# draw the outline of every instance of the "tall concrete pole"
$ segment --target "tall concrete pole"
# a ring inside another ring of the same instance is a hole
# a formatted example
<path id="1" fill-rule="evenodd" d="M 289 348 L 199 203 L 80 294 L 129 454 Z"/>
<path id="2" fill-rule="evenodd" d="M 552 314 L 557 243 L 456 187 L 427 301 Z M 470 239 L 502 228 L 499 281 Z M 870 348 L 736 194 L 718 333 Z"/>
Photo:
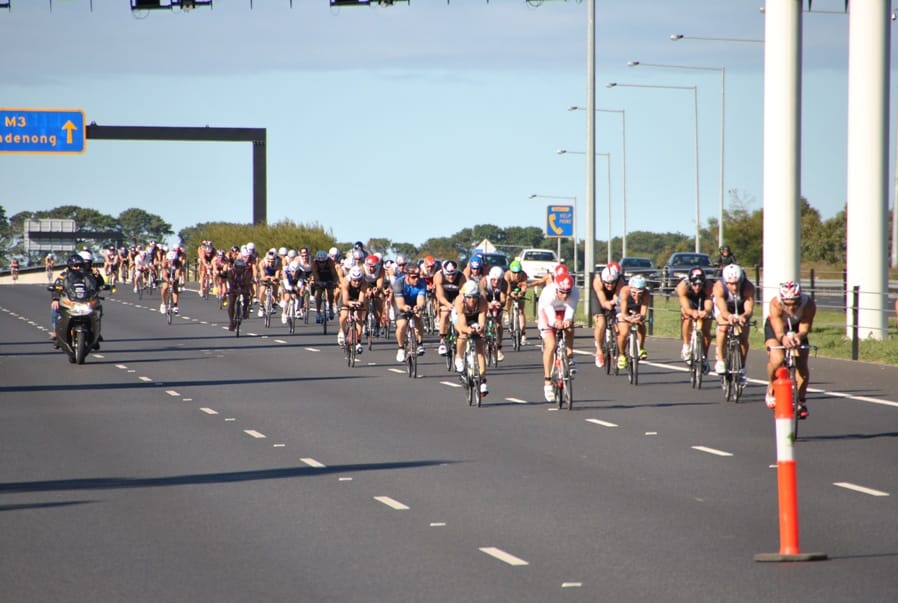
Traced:
<path id="1" fill-rule="evenodd" d="M 595 227 L 595 210 L 596 206 L 595 187 L 596 146 L 595 141 L 595 31 L 596 24 L 595 0 L 588 0 L 587 64 L 587 100 L 586 113 L 587 120 L 586 157 L 586 187 L 585 210 L 586 222 L 584 252 L 584 289 L 582 297 L 585 303 L 585 311 L 589 324 L 592 320 L 591 300 L 592 296 L 589 292 L 591 285 L 590 275 L 594 269 L 595 261 L 595 254 L 594 249 L 596 236 Z"/>
<path id="2" fill-rule="evenodd" d="M 889 115 L 889 48 L 890 0 L 853 1 L 849 6 L 848 136 L 847 171 L 847 306 L 853 309 L 852 288 L 859 286 L 858 312 L 859 336 L 863 339 L 885 339 L 887 323 L 886 313 L 888 262 L 888 159 L 889 149 L 887 135 Z M 848 312 L 846 330 L 850 334 L 851 312 Z"/>
<path id="3" fill-rule="evenodd" d="M 779 282 L 799 279 L 800 222 L 801 74 L 801 62 L 802 0 L 768 0 L 765 6 L 764 130 L 763 237 L 763 286 L 764 316 L 768 315 L 768 302 L 777 292 Z"/>

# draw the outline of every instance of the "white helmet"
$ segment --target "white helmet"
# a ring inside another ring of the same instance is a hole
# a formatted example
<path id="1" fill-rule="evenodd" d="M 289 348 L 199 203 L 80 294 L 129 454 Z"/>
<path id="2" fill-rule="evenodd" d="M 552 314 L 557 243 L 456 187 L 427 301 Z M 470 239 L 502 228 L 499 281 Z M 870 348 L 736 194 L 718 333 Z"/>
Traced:
<path id="1" fill-rule="evenodd" d="M 250 242 L 246 244 L 246 249 L 251 253 L 255 251 L 255 246 L 253 242 Z"/>
<path id="2" fill-rule="evenodd" d="M 332 258 L 336 258 L 339 254 L 339 250 L 335 247 L 331 247 L 328 252 L 328 255 Z"/>
<path id="3" fill-rule="evenodd" d="M 349 272 L 349 280 L 361 280 L 363 277 L 363 272 L 360 266 L 353 266 Z"/>
<path id="4" fill-rule="evenodd" d="M 286 247 L 282 247 L 278 249 L 278 255 L 282 257 L 287 255 L 288 253 L 288 251 Z"/>
<path id="5" fill-rule="evenodd" d="M 82 259 L 86 262 L 92 262 L 93 260 L 93 256 L 91 252 L 87 249 L 83 249 L 79 254 Z"/>
<path id="6" fill-rule="evenodd" d="M 178 255 L 177 251 L 169 251 L 166 255 L 166 259 L 169 261 L 174 261 L 178 259 Z"/>
<path id="7" fill-rule="evenodd" d="M 606 266 L 601 273 L 601 278 L 602 282 L 609 284 L 614 283 L 619 279 L 619 273 L 616 268 Z"/>
<path id="8" fill-rule="evenodd" d="M 724 281 L 727 283 L 737 283 L 741 281 L 743 277 L 743 272 L 741 267 L 736 264 L 728 264 L 723 270 L 722 276 Z"/>
<path id="9" fill-rule="evenodd" d="M 493 266 L 488 273 L 489 279 L 493 279 L 498 280 L 502 279 L 504 275 L 504 270 L 498 266 Z"/>

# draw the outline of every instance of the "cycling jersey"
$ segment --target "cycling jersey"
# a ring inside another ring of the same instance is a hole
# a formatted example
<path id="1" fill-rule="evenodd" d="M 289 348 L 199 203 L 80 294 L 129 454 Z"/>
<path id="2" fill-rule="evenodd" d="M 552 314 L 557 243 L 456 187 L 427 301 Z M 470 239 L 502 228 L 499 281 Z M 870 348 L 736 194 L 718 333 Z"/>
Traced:
<path id="1" fill-rule="evenodd" d="M 420 296 L 426 296 L 426 286 L 420 277 L 417 284 L 413 285 L 408 282 L 404 276 L 395 280 L 392 286 L 394 295 L 393 297 L 398 309 L 398 305 L 401 300 L 404 305 L 411 306 L 417 305 L 417 298 Z"/>
<path id="2" fill-rule="evenodd" d="M 559 298 L 557 292 L 557 286 L 554 282 L 544 288 L 540 295 L 538 303 L 538 327 L 540 331 L 551 329 L 556 319 L 557 313 L 561 313 L 561 320 L 573 320 L 576 308 L 579 301 L 579 290 L 575 287 L 572 289 L 570 294 L 564 299 Z"/>

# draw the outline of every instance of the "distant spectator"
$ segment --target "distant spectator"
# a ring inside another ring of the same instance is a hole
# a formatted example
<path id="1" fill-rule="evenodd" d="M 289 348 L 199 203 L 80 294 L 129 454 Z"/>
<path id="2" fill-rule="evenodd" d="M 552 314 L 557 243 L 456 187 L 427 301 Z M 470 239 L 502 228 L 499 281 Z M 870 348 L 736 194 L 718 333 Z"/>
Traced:
<path id="1" fill-rule="evenodd" d="M 737 263 L 737 259 L 732 253 L 730 247 L 727 245 L 722 245 L 719 249 L 719 254 L 717 260 L 718 268 L 722 270 L 725 266 Z"/>

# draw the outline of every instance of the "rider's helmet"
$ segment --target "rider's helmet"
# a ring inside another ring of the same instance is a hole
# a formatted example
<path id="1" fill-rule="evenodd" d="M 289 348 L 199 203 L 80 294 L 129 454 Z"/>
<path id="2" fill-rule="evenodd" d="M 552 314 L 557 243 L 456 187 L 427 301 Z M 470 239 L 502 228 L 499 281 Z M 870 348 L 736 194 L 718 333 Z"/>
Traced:
<path id="1" fill-rule="evenodd" d="M 354 244 L 354 249 L 359 250 L 364 250 L 364 246 L 362 242 L 360 241 L 356 241 Z"/>
<path id="2" fill-rule="evenodd" d="M 608 268 L 616 270 L 619 275 L 623 272 L 622 268 L 618 262 L 613 261 L 607 264 Z"/>
<path id="3" fill-rule="evenodd" d="M 340 256 L 340 252 L 338 248 L 334 247 L 331 247 L 328 251 L 328 256 L 335 259 L 335 261 Z"/>
<path id="4" fill-rule="evenodd" d="M 360 281 L 363 277 L 363 272 L 360 266 L 353 266 L 349 272 L 349 277 L 350 281 Z"/>
<path id="5" fill-rule="evenodd" d="M 280 247 L 278 250 L 278 255 L 282 257 L 287 255 L 288 253 L 288 251 L 286 247 Z"/>
<path id="6" fill-rule="evenodd" d="M 359 249 L 353 249 L 351 253 L 351 257 L 353 261 L 358 262 L 362 262 L 365 258 L 364 252 Z"/>
<path id="7" fill-rule="evenodd" d="M 85 266 L 89 268 L 91 267 L 93 259 L 93 255 L 88 249 L 84 249 L 79 254 L 82 259 Z"/>
<path id="8" fill-rule="evenodd" d="M 603 283 L 608 284 L 612 284 L 616 283 L 619 278 L 619 273 L 613 266 L 609 265 L 602 269 L 601 275 L 601 279 Z"/>
<path id="9" fill-rule="evenodd" d="M 553 271 L 553 275 L 556 280 L 562 276 L 569 274 L 569 270 L 565 264 L 559 263 L 554 267 Z"/>
<path id="10" fill-rule="evenodd" d="M 295 259 L 298 255 L 296 250 L 294 249 L 290 249 L 286 254 L 287 258 L 291 260 Z"/>
<path id="11" fill-rule="evenodd" d="M 273 263 L 277 256 L 277 251 L 273 248 L 267 252 L 266 256 L 266 260 Z"/>
<path id="12" fill-rule="evenodd" d="M 631 290 L 641 291 L 645 289 L 646 285 L 646 281 L 644 277 L 640 275 L 635 275 L 629 279 L 629 283 L 628 283 Z"/>
<path id="13" fill-rule="evenodd" d="M 690 284 L 704 284 L 706 280 L 706 276 L 703 270 L 699 267 L 695 267 L 690 270 L 688 276 L 688 280 Z"/>
<path id="14" fill-rule="evenodd" d="M 457 272 L 457 263 L 451 260 L 448 260 L 442 264 L 442 271 L 445 276 L 449 277 L 454 276 Z"/>
<path id="15" fill-rule="evenodd" d="M 731 251 L 730 247 L 727 245 L 721 245 L 719 248 L 719 250 L 722 254 L 725 250 L 728 253 L 732 252 Z"/>
<path id="16" fill-rule="evenodd" d="M 558 291 L 567 293 L 571 292 L 574 286 L 573 278 L 568 274 L 566 273 L 556 278 L 556 285 Z"/>
<path id="17" fill-rule="evenodd" d="M 406 256 L 400 254 L 396 258 L 395 262 L 397 266 L 403 269 L 404 269 L 404 267 L 408 262 Z"/>
<path id="18" fill-rule="evenodd" d="M 66 266 L 70 270 L 78 269 L 79 270 L 83 268 L 84 264 L 84 260 L 80 255 L 76 254 L 71 254 L 67 260 Z"/>
<path id="19" fill-rule="evenodd" d="M 470 259 L 469 266 L 471 270 L 478 270 L 482 269 L 482 264 L 483 266 L 482 260 L 479 256 L 475 256 Z"/>
<path id="20" fill-rule="evenodd" d="M 171 250 L 173 251 L 169 251 L 166 255 L 166 259 L 170 262 L 172 262 L 178 259 L 178 252 L 175 250 Z"/>
<path id="21" fill-rule="evenodd" d="M 466 281 L 462 288 L 462 293 L 464 297 L 469 298 L 476 298 L 480 297 L 480 289 L 478 285 L 475 281 Z"/>
<path id="22" fill-rule="evenodd" d="M 246 248 L 249 253 L 251 254 L 255 252 L 255 244 L 252 242 L 250 242 L 246 244 Z"/>
<path id="23" fill-rule="evenodd" d="M 490 280 L 501 280 L 504 275 L 504 271 L 500 266 L 495 266 L 490 269 L 488 276 Z"/>
<path id="24" fill-rule="evenodd" d="M 435 263 L 435 258 L 431 255 L 429 255 L 425 257 L 423 261 L 423 265 L 426 269 L 430 270 L 434 267 Z"/>
<path id="25" fill-rule="evenodd" d="M 517 273 L 522 271 L 522 266 L 519 260 L 514 260 L 510 263 L 509 268 L 512 273 Z"/>
<path id="26" fill-rule="evenodd" d="M 241 248 L 236 245 L 233 245 L 230 250 L 233 253 L 239 253 Z"/>
<path id="27" fill-rule="evenodd" d="M 742 268 L 736 264 L 730 264 L 725 267 L 722 274 L 723 280 L 727 283 L 738 283 L 742 280 L 743 276 Z"/>
<path id="28" fill-rule="evenodd" d="M 411 275 L 416 276 L 420 276 L 420 269 L 417 265 L 413 264 L 409 264 L 405 271 L 405 275 L 407 276 Z"/>
<path id="29" fill-rule="evenodd" d="M 779 284 L 779 297 L 781 301 L 792 300 L 799 299 L 801 292 L 799 283 L 794 281 L 787 281 Z"/>
<path id="30" fill-rule="evenodd" d="M 368 255 L 365 259 L 365 265 L 371 268 L 376 268 L 380 262 L 379 258 L 375 255 Z"/>
<path id="31" fill-rule="evenodd" d="M 226 254 L 225 255 L 225 250 L 221 249 L 220 248 L 217 252 L 217 256 L 220 258 L 223 258 Z"/>
<path id="32" fill-rule="evenodd" d="M 325 250 L 321 250 L 316 253 L 315 259 L 317 262 L 322 263 L 326 262 L 329 258 L 328 254 Z"/>

